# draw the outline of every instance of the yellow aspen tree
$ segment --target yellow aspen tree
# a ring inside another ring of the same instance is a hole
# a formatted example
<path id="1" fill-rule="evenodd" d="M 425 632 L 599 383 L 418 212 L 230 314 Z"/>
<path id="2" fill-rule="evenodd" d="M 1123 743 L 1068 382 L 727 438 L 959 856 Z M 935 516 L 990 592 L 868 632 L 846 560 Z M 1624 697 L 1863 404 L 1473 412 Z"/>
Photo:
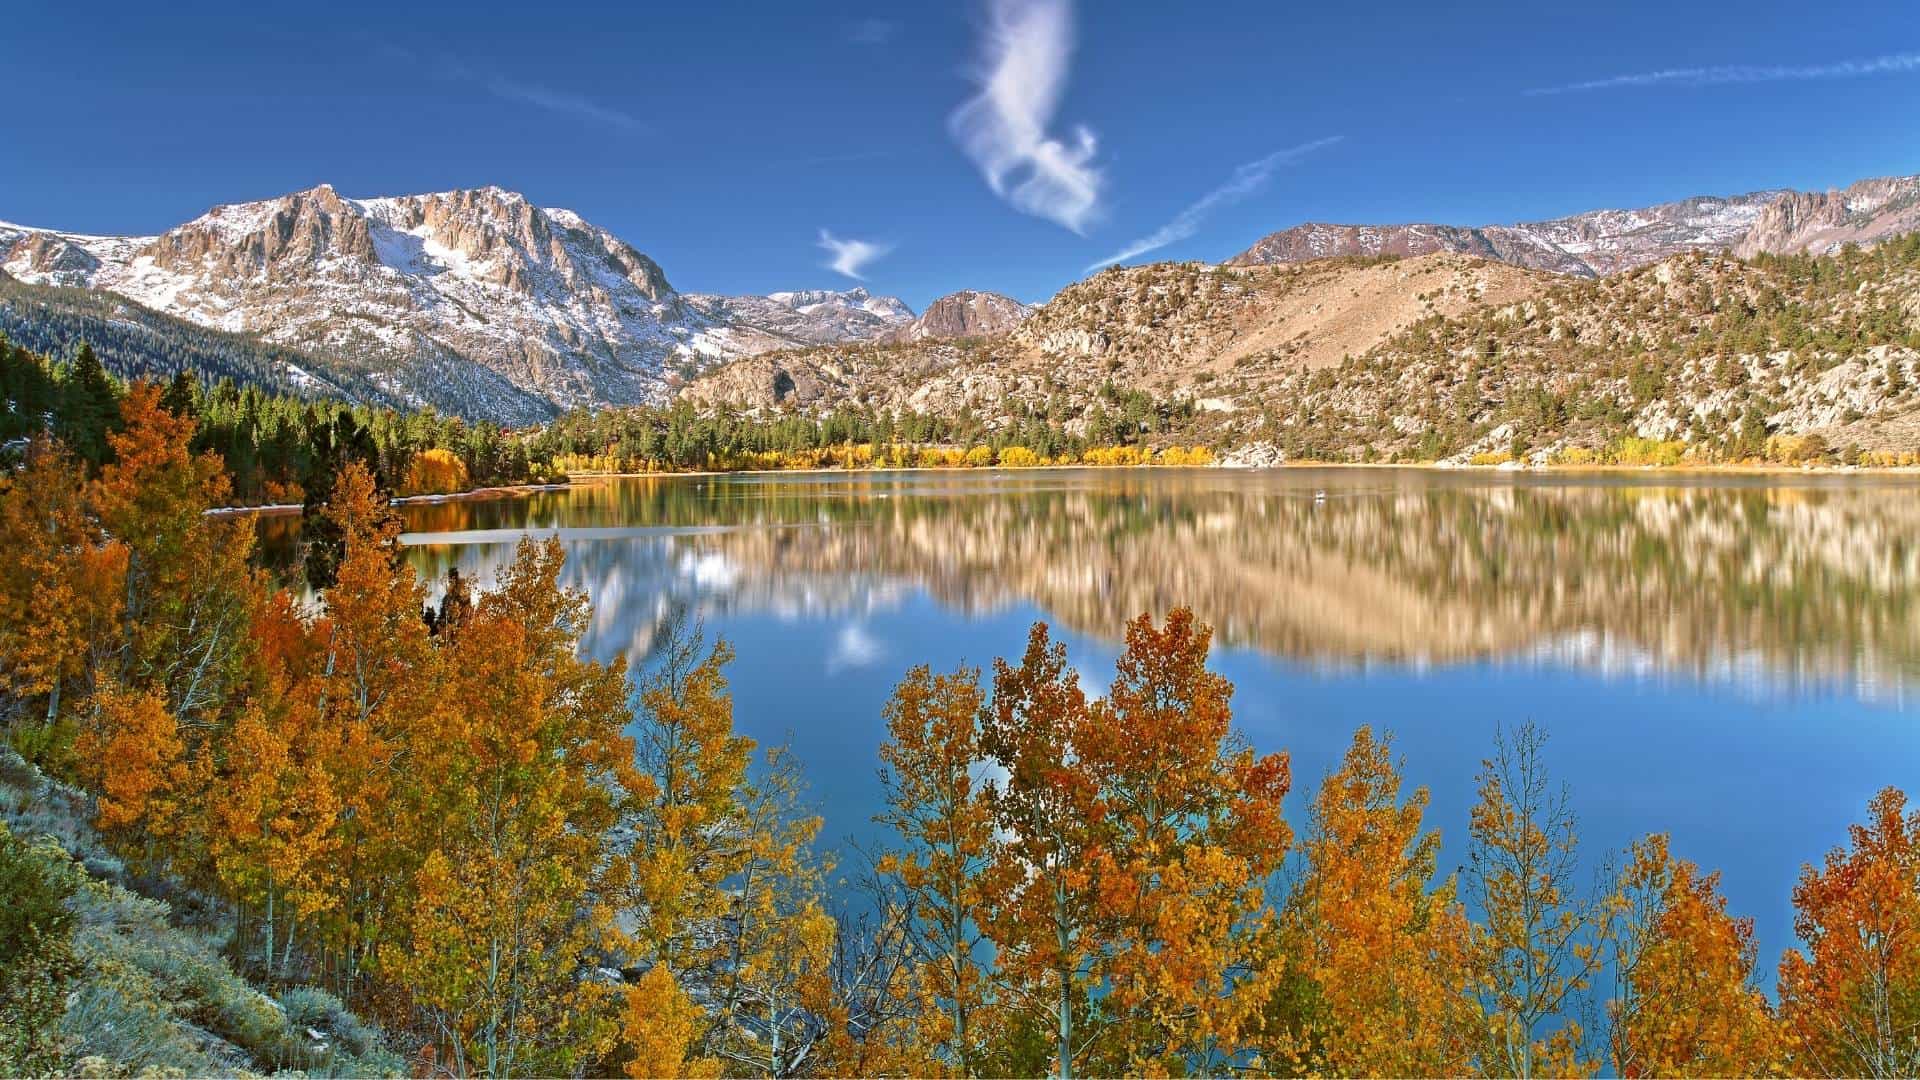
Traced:
<path id="1" fill-rule="evenodd" d="M 890 737 L 880 750 L 886 805 L 877 820 L 891 827 L 897 839 L 880 860 L 879 871 L 897 884 L 898 895 L 889 898 L 904 911 L 906 942 L 912 950 L 916 1041 L 945 1066 L 967 1075 L 981 1067 L 995 1022 L 991 972 L 986 969 L 985 910 L 997 853 L 992 812 L 980 774 L 985 754 L 979 739 L 985 695 L 975 668 L 937 675 L 924 665 L 912 669 L 894 691 L 883 712 Z"/>
<path id="2" fill-rule="evenodd" d="M 622 1038 L 630 1056 L 624 1067 L 625 1075 L 635 1078 L 683 1077 L 694 1080 L 723 1076 L 722 1063 L 715 1059 L 691 1056 L 707 1028 L 705 1013 L 682 991 L 665 965 L 656 965 L 625 990 Z"/>
<path id="3" fill-rule="evenodd" d="M 1487 1074 L 1525 1078 L 1592 1074 L 1598 1065 L 1585 1055 L 1581 1024 L 1568 1014 L 1603 966 L 1619 903 L 1613 895 L 1579 893 L 1576 883 L 1577 825 L 1566 789 L 1551 783 L 1543 757 L 1545 733 L 1529 722 L 1511 736 L 1498 731 L 1494 756 L 1484 761 L 1478 778 L 1479 798 L 1470 815 L 1471 842 L 1466 878 L 1471 897 L 1484 921 L 1479 928 L 1480 993 L 1487 1020 L 1477 1068 Z"/>
<path id="4" fill-rule="evenodd" d="M 215 874 L 230 895 L 258 918 L 260 954 L 264 968 L 284 967 L 293 950 L 300 920 L 338 910 L 341 884 L 338 862 L 340 802 L 330 766 L 338 758 L 338 732 L 324 722 L 311 690 L 311 668 L 317 649 L 291 595 L 281 590 L 266 600 L 253 620 L 252 637 L 258 649 L 258 665 L 248 687 L 249 698 L 223 737 L 218 774 L 211 788 L 209 841 Z"/>
<path id="5" fill-rule="evenodd" d="M 637 967 L 665 966 L 680 986 L 706 989 L 724 966 L 720 928 L 732 902 L 723 885 L 738 875 L 747 862 L 751 828 L 743 803 L 754 742 L 735 733 L 724 668 L 734 655 L 724 640 L 706 648 L 696 635 L 674 628 L 663 643 L 655 666 L 640 678 L 634 757 L 625 786 L 631 796 L 622 819 L 634 840 L 615 866 L 611 887 L 630 920 L 628 951 Z"/>
<path id="6" fill-rule="evenodd" d="M 380 949 L 378 971 L 406 989 L 437 1035 L 440 1049 L 458 1071 L 493 1076 L 564 1075 L 603 1058 L 615 1046 L 617 1001 L 610 987 L 588 976 L 597 956 L 611 943 L 611 908 L 602 898 L 600 875 L 608 832 L 616 822 L 617 774 L 633 750 L 622 731 L 629 719 L 622 668 L 580 660 L 575 653 L 589 622 L 585 597 L 557 585 L 564 554 L 557 541 L 524 541 L 494 590 L 482 596 L 447 656 L 444 692 L 415 759 L 435 782 L 421 838 L 433 844 L 406 897 L 405 937 Z"/>
<path id="7" fill-rule="evenodd" d="M 1757 957 L 1752 920 L 1731 918 L 1717 889 L 1718 874 L 1701 875 L 1692 863 L 1671 856 L 1667 835 L 1658 833 L 1634 844 L 1622 879 L 1623 923 L 1615 943 L 1616 996 L 1609 1002 L 1610 1042 L 1614 1068 L 1622 1077 L 1763 1075 L 1775 1069 L 1780 1048 L 1779 1028 L 1766 999 L 1753 983 Z"/>
<path id="8" fill-rule="evenodd" d="M 1301 875 L 1287 899 L 1276 954 L 1274 1030 L 1264 1041 L 1263 1066 L 1286 1074 L 1448 1076 L 1466 1073 L 1478 1020 L 1472 989 L 1470 929 L 1450 879 L 1433 886 L 1440 836 L 1422 828 L 1429 797 L 1423 787 L 1402 800 L 1400 775 L 1388 740 L 1360 727 L 1339 769 L 1326 778 L 1313 801 Z"/>
<path id="9" fill-rule="evenodd" d="M 1212 631 L 1182 607 L 1169 613 L 1160 627 L 1147 614 L 1131 620 L 1108 694 L 1092 703 L 1087 724 L 1073 746 L 1080 766 L 1093 784 L 1097 841 L 1087 853 L 1100 929 L 1101 1008 L 1115 1028 L 1107 1070 L 1223 1069 L 1238 1053 L 1241 1025 L 1254 999 L 1234 992 L 1253 970 L 1258 944 L 1270 918 L 1265 895 L 1291 841 L 1280 804 L 1291 783 L 1285 754 L 1255 755 L 1231 729 L 1231 682 L 1206 668 Z"/>
<path id="10" fill-rule="evenodd" d="M 446 698 L 436 685 L 442 673 L 422 616 L 425 591 L 413 571 L 399 559 L 398 524 L 367 470 L 356 461 L 341 470 L 325 513 L 343 540 L 343 554 L 334 583 L 324 594 L 325 617 L 312 628 L 319 651 L 309 689 L 320 713 L 316 721 L 339 734 L 328 769 L 341 805 L 336 833 L 342 899 L 322 928 L 337 955 L 340 986 L 351 991 L 372 948 L 377 944 L 426 853 L 418 807 L 427 778 L 413 759 L 415 750 L 431 744 L 422 731 L 428 712 Z"/>

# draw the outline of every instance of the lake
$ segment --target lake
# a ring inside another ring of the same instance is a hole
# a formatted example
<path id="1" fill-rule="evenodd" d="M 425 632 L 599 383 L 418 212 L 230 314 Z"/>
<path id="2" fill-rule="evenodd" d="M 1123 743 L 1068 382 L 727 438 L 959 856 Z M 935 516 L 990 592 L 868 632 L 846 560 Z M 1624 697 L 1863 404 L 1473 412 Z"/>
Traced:
<path id="1" fill-rule="evenodd" d="M 1393 732 L 1409 781 L 1432 789 L 1429 824 L 1444 833 L 1443 868 L 1462 863 L 1475 772 L 1498 726 L 1537 720 L 1550 730 L 1546 760 L 1571 789 L 1589 864 L 1650 831 L 1669 830 L 1676 853 L 1721 872 L 1732 910 L 1756 918 L 1765 986 L 1791 935 L 1790 891 L 1801 865 L 1841 842 L 1875 790 L 1892 783 L 1920 795 L 1920 486 L 1912 477 L 1508 473 L 1293 468 L 1262 472 L 1159 469 L 748 475 L 591 480 L 565 490 L 406 507 L 410 559 L 435 580 L 451 565 L 487 580 L 523 534 L 559 535 L 568 549 L 567 579 L 596 605 L 588 649 L 599 658 L 626 653 L 638 667 L 674 617 L 692 617 L 738 649 L 731 673 L 739 729 L 764 743 L 789 742 L 805 767 L 830 847 L 874 839 L 882 703 L 908 667 L 925 661 L 940 670 L 1019 653 L 1032 620 L 1046 619 L 1064 639 L 1085 684 L 1106 686 L 1124 619 L 1185 604 L 1216 628 L 1214 666 L 1234 681 L 1236 723 L 1258 750 L 1289 750 L 1296 780 L 1287 815 L 1302 830 L 1307 798 L 1362 723 Z"/>

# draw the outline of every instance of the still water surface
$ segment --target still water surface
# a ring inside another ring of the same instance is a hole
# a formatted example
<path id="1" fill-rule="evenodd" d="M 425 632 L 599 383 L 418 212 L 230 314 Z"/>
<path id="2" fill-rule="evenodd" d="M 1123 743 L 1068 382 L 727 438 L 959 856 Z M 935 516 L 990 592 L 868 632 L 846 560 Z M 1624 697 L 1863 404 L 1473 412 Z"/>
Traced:
<path id="1" fill-rule="evenodd" d="M 596 604 L 588 650 L 642 665 L 670 619 L 685 614 L 733 642 L 737 726 L 763 743 L 789 742 L 806 768 L 828 844 L 873 840 L 882 704 L 907 667 L 926 661 L 939 670 L 1019 653 L 1030 622 L 1045 618 L 1062 634 L 1085 684 L 1106 686 L 1125 618 L 1185 603 L 1216 628 L 1215 666 L 1235 682 L 1235 720 L 1256 748 L 1290 750 L 1296 779 L 1288 816 L 1301 828 L 1306 799 L 1362 723 L 1393 732 L 1410 781 L 1432 789 L 1429 823 L 1444 833 L 1443 867 L 1461 863 L 1475 771 L 1497 727 L 1534 719 L 1549 727 L 1548 762 L 1571 788 L 1590 862 L 1650 831 L 1670 830 L 1677 853 L 1722 872 L 1731 908 L 1755 917 L 1765 972 L 1791 940 L 1790 890 L 1800 866 L 1841 841 L 1873 791 L 1889 783 L 1920 790 L 1920 487 L 1910 478 L 1489 475 L 1407 470 L 1283 470 L 1272 472 L 1141 470 L 750 475 L 610 480 L 530 495 L 407 507 L 409 556 L 423 575 L 439 579 L 451 565 L 488 580 L 523 534 L 558 535 L 568 548 L 567 578 Z"/>

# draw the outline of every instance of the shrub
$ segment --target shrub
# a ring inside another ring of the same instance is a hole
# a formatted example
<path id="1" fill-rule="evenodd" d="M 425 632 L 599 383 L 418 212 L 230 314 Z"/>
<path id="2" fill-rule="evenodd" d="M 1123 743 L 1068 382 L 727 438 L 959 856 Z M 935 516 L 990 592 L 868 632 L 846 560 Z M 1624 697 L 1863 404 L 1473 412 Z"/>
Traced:
<path id="1" fill-rule="evenodd" d="M 1801 436 L 1777 435 L 1768 438 L 1763 452 L 1768 461 L 1789 464 L 1801 464 L 1822 460 L 1829 455 L 1829 447 L 1825 438 L 1817 434 L 1809 434 Z"/>
<path id="2" fill-rule="evenodd" d="M 68 984 L 79 969 L 72 950 L 73 915 L 66 905 L 76 886 L 70 860 L 57 848 L 29 845 L 0 823 L 0 1075 L 30 1075 L 60 1072 L 66 1042 L 59 1030 L 66 1007 Z"/>
<path id="3" fill-rule="evenodd" d="M 1614 464 L 1640 466 L 1677 466 L 1685 455 L 1687 447 L 1684 442 L 1672 440 L 1659 440 L 1629 436 L 1621 438 L 1613 444 L 1608 455 Z"/>

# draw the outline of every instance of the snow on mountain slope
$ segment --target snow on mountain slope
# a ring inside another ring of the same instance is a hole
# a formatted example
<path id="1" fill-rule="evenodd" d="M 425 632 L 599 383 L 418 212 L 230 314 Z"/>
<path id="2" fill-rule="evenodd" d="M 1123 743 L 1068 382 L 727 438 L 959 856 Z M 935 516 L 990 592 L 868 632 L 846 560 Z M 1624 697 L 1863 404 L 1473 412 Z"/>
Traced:
<path id="1" fill-rule="evenodd" d="M 913 318 L 901 302 L 865 293 L 792 293 L 766 297 L 691 297 L 676 292 L 654 260 L 570 210 L 539 208 L 517 193 L 493 187 L 408 196 L 350 199 L 325 185 L 275 199 L 222 206 L 156 237 L 100 237 L 0 224 L 0 267 L 23 281 L 107 290 L 192 322 L 292 346 L 362 369 L 405 400 L 509 423 L 535 421 L 572 406 L 664 401 L 673 383 L 717 361 L 775 348 L 876 337 Z"/>
<path id="2" fill-rule="evenodd" d="M 779 348 L 876 339 L 914 320 L 914 312 L 894 297 L 874 297 L 863 286 L 844 291 L 810 290 L 771 293 L 765 296 L 724 296 L 708 294 L 686 294 L 686 300 L 697 311 L 723 325 L 744 325 L 781 339 Z"/>

